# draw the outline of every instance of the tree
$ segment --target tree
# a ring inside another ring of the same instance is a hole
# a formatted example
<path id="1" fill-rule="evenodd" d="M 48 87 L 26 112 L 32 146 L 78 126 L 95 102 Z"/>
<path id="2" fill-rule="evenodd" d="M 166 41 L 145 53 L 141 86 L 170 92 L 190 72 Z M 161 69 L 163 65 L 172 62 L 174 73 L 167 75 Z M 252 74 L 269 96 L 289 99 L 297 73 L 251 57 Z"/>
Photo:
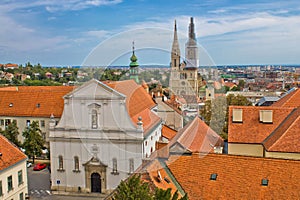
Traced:
<path id="1" fill-rule="evenodd" d="M 165 190 L 158 188 L 156 188 L 154 192 L 150 190 L 149 184 L 140 180 L 140 175 L 134 175 L 130 177 L 125 181 L 121 181 L 120 185 L 118 187 L 115 196 L 114 194 L 114 199 L 119 200 L 172 200 L 188 200 L 188 197 L 186 193 L 184 197 L 178 199 L 178 191 L 176 191 L 172 196 L 171 189 L 171 188 Z"/>
<path id="2" fill-rule="evenodd" d="M 12 121 L 14 122 L 10 123 L 4 131 L 2 131 L 2 134 L 9 140 L 16 145 L 20 147 L 21 144 L 19 140 L 18 139 L 19 132 L 18 129 L 16 122 L 17 121 Z"/>
<path id="3" fill-rule="evenodd" d="M 116 194 L 114 195 L 114 199 L 121 200 L 150 200 L 152 199 L 149 187 L 150 186 L 146 183 L 141 181 L 140 179 L 140 175 L 133 175 L 133 176 L 129 178 L 125 181 L 121 181 L 120 185 L 118 186 Z"/>
<path id="4" fill-rule="evenodd" d="M 178 191 L 176 191 L 172 196 L 171 189 L 171 188 L 166 189 L 168 190 L 164 190 L 160 188 L 158 189 L 156 189 L 155 192 L 153 200 L 188 200 L 187 194 L 184 194 L 186 195 L 179 199 L 178 198 Z"/>
<path id="5" fill-rule="evenodd" d="M 221 97 L 214 99 L 211 101 L 206 101 L 204 107 L 200 110 L 200 114 L 202 117 L 205 123 L 211 127 L 216 133 L 220 134 L 221 137 L 226 140 L 228 136 L 228 122 L 229 106 L 233 105 L 238 106 L 251 106 L 252 104 L 247 98 L 241 95 L 236 96 L 232 94 L 229 94 L 226 98 L 226 99 Z"/>
<path id="6" fill-rule="evenodd" d="M 23 133 L 24 138 L 23 148 L 25 149 L 25 153 L 29 156 L 31 156 L 33 160 L 33 164 L 36 155 L 40 155 L 42 153 L 42 149 L 44 144 L 44 141 L 41 135 L 42 132 L 39 127 L 38 121 L 33 121 L 30 125 L 30 126 L 25 129 Z"/>

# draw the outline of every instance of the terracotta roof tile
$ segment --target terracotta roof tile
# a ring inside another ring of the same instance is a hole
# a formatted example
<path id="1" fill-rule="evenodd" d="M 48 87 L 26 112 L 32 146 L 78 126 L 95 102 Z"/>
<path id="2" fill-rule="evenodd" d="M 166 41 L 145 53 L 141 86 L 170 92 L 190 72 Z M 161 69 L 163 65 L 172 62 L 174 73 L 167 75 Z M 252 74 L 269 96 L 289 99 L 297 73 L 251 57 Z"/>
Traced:
<path id="1" fill-rule="evenodd" d="M 279 107 L 300 107 L 300 89 L 295 89 L 295 90 L 283 97 L 273 104 L 272 106 Z"/>
<path id="2" fill-rule="evenodd" d="M 126 99 L 126 103 L 129 113 L 130 117 L 132 117 L 136 115 L 147 108 L 153 108 L 156 104 L 152 99 L 150 95 L 147 93 L 143 87 L 139 85 L 133 80 L 126 80 L 124 81 L 106 82 L 106 84 L 110 87 L 123 94 L 127 97 Z"/>
<path id="3" fill-rule="evenodd" d="M 177 131 L 169 127 L 170 126 L 163 125 L 162 130 L 162 136 L 169 140 L 171 140 L 177 133 Z"/>
<path id="4" fill-rule="evenodd" d="M 300 199 L 300 188 L 299 184 L 300 176 L 300 161 L 277 159 L 273 159 L 250 157 L 219 154 L 208 154 L 204 156 L 200 154 L 192 154 L 194 155 L 176 156 L 171 156 L 167 162 L 169 168 L 177 181 L 188 195 L 190 200 L 209 199 Z M 262 179 L 268 179 L 268 186 L 261 186 Z M 210 175 L 216 173 L 218 178 L 215 180 L 210 180 Z"/>
<path id="5" fill-rule="evenodd" d="M 293 109 L 293 108 L 269 107 L 239 106 L 229 106 L 228 129 L 228 142 L 237 143 L 254 143 L 259 144 L 263 142 L 265 138 L 271 134 L 288 115 Z M 269 124 L 261 123 L 259 120 L 259 114 L 260 110 L 273 110 L 273 123 Z M 243 110 L 243 118 L 242 116 L 243 122 L 239 123 L 232 122 L 232 110 L 235 108 Z"/>
<path id="6" fill-rule="evenodd" d="M 2 135 L 0 133 L 0 152 L 2 155 L 0 158 L 0 171 L 1 171 L 27 158 L 27 156 L 19 149 L 13 144 L 9 141 Z"/>
<path id="7" fill-rule="evenodd" d="M 135 126 L 138 121 L 138 117 L 142 117 L 143 126 L 144 130 L 144 134 L 147 135 L 148 131 L 154 126 L 161 121 L 159 117 L 150 110 L 151 109 L 155 106 L 156 106 L 156 103 L 152 100 L 151 96 L 147 93 L 143 87 L 139 85 L 133 80 L 125 80 L 125 81 L 103 82 L 107 85 L 113 89 L 126 96 L 126 106 L 130 117 Z"/>
<path id="8" fill-rule="evenodd" d="M 167 169 L 164 163 L 164 167 L 162 164 L 158 159 L 155 159 L 148 164 L 144 170 L 143 174 L 147 173 L 149 178 L 148 180 L 144 177 L 142 175 L 142 180 L 146 182 L 151 182 L 156 188 L 160 188 L 165 190 L 169 188 L 171 188 L 171 193 L 174 194 L 178 189 L 172 179 L 167 172 Z M 169 184 L 165 179 L 166 177 L 168 181 L 169 179 Z M 160 173 L 160 179 L 159 177 L 158 173 L 159 175 Z"/>
<path id="9" fill-rule="evenodd" d="M 266 139 L 263 143 L 263 144 L 267 150 L 268 151 L 285 152 L 294 153 L 300 153 L 299 133 L 300 127 L 300 107 L 298 108 L 293 110 L 291 113 Z"/>
<path id="10" fill-rule="evenodd" d="M 134 124 L 137 124 L 139 116 L 140 117 L 142 118 L 144 133 L 146 135 L 148 134 L 148 130 L 149 132 L 153 126 L 154 127 L 157 123 L 161 121 L 161 119 L 149 109 L 147 108 L 131 118 Z"/>
<path id="11" fill-rule="evenodd" d="M 63 96 L 72 91 L 75 87 L 65 86 L 19 86 L 21 87 L 16 87 L 0 88 L 0 116 L 20 116 L 43 117 L 50 117 L 52 113 L 56 117 L 60 117 L 63 111 L 64 101 Z"/>
<path id="12" fill-rule="evenodd" d="M 196 117 L 182 129 L 178 132 L 176 136 L 171 140 L 169 146 L 173 146 L 177 144 L 181 145 L 182 147 L 191 152 L 212 152 L 214 146 L 223 146 L 223 141 L 221 137 L 216 133 L 208 126 L 198 117 Z"/>

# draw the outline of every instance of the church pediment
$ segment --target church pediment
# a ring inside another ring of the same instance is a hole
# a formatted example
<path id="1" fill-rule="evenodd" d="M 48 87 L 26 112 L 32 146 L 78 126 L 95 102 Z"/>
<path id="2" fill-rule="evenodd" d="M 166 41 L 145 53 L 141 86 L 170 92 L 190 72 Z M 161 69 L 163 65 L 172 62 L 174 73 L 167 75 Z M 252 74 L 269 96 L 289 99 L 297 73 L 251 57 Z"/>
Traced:
<path id="1" fill-rule="evenodd" d="M 125 99 L 125 95 L 122 94 L 113 89 L 101 82 L 95 79 L 92 79 L 92 80 L 88 82 L 76 89 L 72 92 L 66 95 L 64 98 L 69 99 L 67 98 L 82 99 L 96 99 L 94 100 L 101 99 Z"/>
<path id="2" fill-rule="evenodd" d="M 106 165 L 100 161 L 97 157 L 92 157 L 90 160 L 83 164 L 84 167 L 90 167 L 95 166 L 102 167 L 106 168 L 108 166 Z"/>

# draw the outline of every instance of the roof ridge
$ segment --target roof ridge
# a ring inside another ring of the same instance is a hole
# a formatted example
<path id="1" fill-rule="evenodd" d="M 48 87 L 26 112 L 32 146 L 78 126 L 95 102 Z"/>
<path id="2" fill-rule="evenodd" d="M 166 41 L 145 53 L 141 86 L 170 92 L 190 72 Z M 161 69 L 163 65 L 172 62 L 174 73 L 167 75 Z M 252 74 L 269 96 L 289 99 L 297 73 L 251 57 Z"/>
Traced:
<path id="1" fill-rule="evenodd" d="M 262 143 L 264 147 L 268 150 L 279 138 L 281 138 L 284 133 L 290 126 L 295 120 L 299 115 L 300 111 L 300 109 L 294 108 L 289 114 L 275 129 L 270 135 L 266 137 L 264 141 Z"/>

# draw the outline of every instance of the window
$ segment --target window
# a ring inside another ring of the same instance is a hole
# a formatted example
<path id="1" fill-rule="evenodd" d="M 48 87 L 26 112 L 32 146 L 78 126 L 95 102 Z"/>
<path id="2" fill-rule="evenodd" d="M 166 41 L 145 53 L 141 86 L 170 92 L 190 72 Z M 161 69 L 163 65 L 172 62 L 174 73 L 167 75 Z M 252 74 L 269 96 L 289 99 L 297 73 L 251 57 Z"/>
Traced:
<path id="1" fill-rule="evenodd" d="M 264 186 L 268 186 L 268 179 L 262 179 L 261 185 Z"/>
<path id="2" fill-rule="evenodd" d="M 4 120 L 2 118 L 0 122 L 2 127 L 3 125 L 4 127 Z"/>
<path id="3" fill-rule="evenodd" d="M 97 129 L 98 127 L 98 119 L 97 112 L 94 108 L 94 110 L 92 110 L 92 129 Z"/>
<path id="4" fill-rule="evenodd" d="M 210 180 L 217 180 L 217 176 L 219 176 L 215 173 L 214 173 L 210 175 Z"/>
<path id="5" fill-rule="evenodd" d="M 16 121 L 14 118 L 13 123 L 15 123 L 16 126 L 17 124 L 17 119 Z"/>
<path id="6" fill-rule="evenodd" d="M 5 126 L 7 127 L 11 122 L 11 120 L 9 119 L 5 119 Z"/>
<path id="7" fill-rule="evenodd" d="M 44 140 L 46 140 L 46 133 L 44 132 L 42 132 L 41 135 Z"/>
<path id="8" fill-rule="evenodd" d="M 129 160 L 129 172 L 130 174 L 134 172 L 134 159 L 132 158 L 130 159 Z"/>
<path id="9" fill-rule="evenodd" d="M 242 109 L 238 109 L 234 108 L 232 111 L 232 122 L 238 122 L 242 123 L 243 121 L 243 111 Z"/>
<path id="10" fill-rule="evenodd" d="M 79 172 L 79 157 L 78 156 L 74 156 L 74 170 L 72 171 L 76 172 Z"/>
<path id="11" fill-rule="evenodd" d="M 22 170 L 21 170 L 19 171 L 18 172 L 18 185 L 21 185 L 23 182 L 23 177 Z"/>
<path id="12" fill-rule="evenodd" d="M 64 171 L 63 166 L 63 156 L 61 155 L 60 154 L 58 158 L 59 160 L 59 166 L 58 171 Z"/>
<path id="13" fill-rule="evenodd" d="M 7 180 L 8 192 L 14 189 L 13 188 L 12 176 L 8 176 L 10 177 L 7 177 Z"/>
<path id="14" fill-rule="evenodd" d="M 26 120 L 26 126 L 29 127 L 30 125 L 30 120 Z"/>
<path id="15" fill-rule="evenodd" d="M 19 200 L 24 200 L 24 196 L 23 192 L 19 194 Z"/>
<path id="16" fill-rule="evenodd" d="M 117 168 L 117 159 L 115 158 L 112 159 L 113 165 L 113 169 L 112 174 L 116 175 L 119 174 Z"/>
<path id="17" fill-rule="evenodd" d="M 2 181 L 0 181 L 0 196 L 3 196 Z"/>
<path id="18" fill-rule="evenodd" d="M 42 120 L 40 121 L 41 127 L 45 127 L 45 120 Z"/>

